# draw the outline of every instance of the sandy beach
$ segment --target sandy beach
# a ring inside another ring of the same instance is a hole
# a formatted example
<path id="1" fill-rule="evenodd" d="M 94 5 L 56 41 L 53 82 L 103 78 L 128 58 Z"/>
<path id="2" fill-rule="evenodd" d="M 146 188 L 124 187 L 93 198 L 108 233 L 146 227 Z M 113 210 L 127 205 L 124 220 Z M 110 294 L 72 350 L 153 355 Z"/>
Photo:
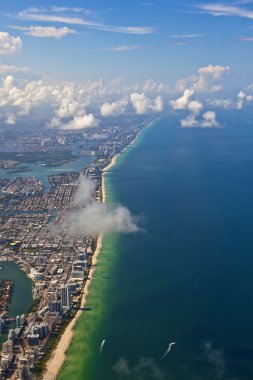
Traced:
<path id="1" fill-rule="evenodd" d="M 55 380 L 57 377 L 63 365 L 66 358 L 66 353 L 70 345 L 73 338 L 74 333 L 73 329 L 74 329 L 76 323 L 80 317 L 84 310 L 79 310 L 76 315 L 71 321 L 65 330 L 58 345 L 56 349 L 52 354 L 47 364 L 46 370 L 43 376 L 43 380 Z M 98 238 L 96 249 L 92 261 L 92 268 L 89 274 L 89 278 L 86 282 L 83 292 L 81 303 L 81 308 L 85 307 L 89 290 L 89 287 L 92 281 L 94 274 L 99 254 L 102 247 L 103 240 L 103 236 L 101 233 Z M 114 156 L 108 166 L 103 169 L 101 188 L 102 188 L 102 202 L 104 203 L 106 199 L 105 184 L 104 177 L 104 173 L 114 166 L 118 157 L 120 153 L 118 155 Z"/>
<path id="2" fill-rule="evenodd" d="M 57 347 L 52 354 L 47 364 L 46 370 L 43 375 L 43 380 L 56 380 L 57 377 L 63 365 L 66 358 L 66 353 L 70 345 L 73 338 L 75 325 L 78 320 L 83 312 L 83 310 L 79 310 L 76 315 L 71 321 L 65 330 Z M 101 250 L 103 242 L 103 236 L 101 233 L 98 238 L 96 249 L 92 261 L 92 268 L 89 274 L 89 278 L 86 282 L 83 292 L 81 303 L 81 308 L 85 307 L 89 290 L 89 287 L 92 281 L 94 274 L 95 270 L 95 266 L 97 262 L 99 254 Z M 103 169 L 101 186 L 102 190 L 102 202 L 104 203 L 106 199 L 105 183 L 104 174 L 114 166 L 120 154 L 124 152 L 128 147 L 135 143 L 142 131 L 154 123 L 152 121 L 150 124 L 140 131 L 130 145 L 129 145 L 111 159 L 110 163 Z"/>

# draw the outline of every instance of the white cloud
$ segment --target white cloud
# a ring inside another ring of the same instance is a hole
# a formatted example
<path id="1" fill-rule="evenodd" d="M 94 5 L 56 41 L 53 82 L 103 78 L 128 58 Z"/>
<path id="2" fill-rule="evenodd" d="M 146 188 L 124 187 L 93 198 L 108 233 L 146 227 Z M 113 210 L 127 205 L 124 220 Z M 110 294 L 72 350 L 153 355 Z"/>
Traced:
<path id="1" fill-rule="evenodd" d="M 208 111 L 203 114 L 203 119 L 201 123 L 201 127 L 207 127 L 211 128 L 214 127 L 218 127 L 219 125 L 219 124 L 216 119 L 216 113 L 213 111 Z"/>
<path id="2" fill-rule="evenodd" d="M 212 3 L 208 4 L 203 4 L 195 6 L 205 13 L 208 13 L 214 16 L 234 16 L 246 18 L 251 19 L 253 19 L 253 11 L 240 7 L 237 6 L 220 3 Z"/>
<path id="3" fill-rule="evenodd" d="M 207 101 L 208 105 L 216 107 L 220 107 L 225 109 L 229 109 L 234 107 L 234 103 L 232 99 L 223 99 L 217 98 L 219 99 L 207 99 Z"/>
<path id="4" fill-rule="evenodd" d="M 148 358 L 142 357 L 135 365 L 131 365 L 125 358 L 121 358 L 117 361 L 113 367 L 113 370 L 117 376 L 118 379 L 134 379 L 143 380 L 147 379 L 164 380 L 168 378 L 167 374 L 158 366 L 153 358 Z"/>
<path id="5" fill-rule="evenodd" d="M 140 46 L 128 45 L 117 45 L 119 46 L 115 46 L 107 48 L 101 48 L 97 50 L 102 51 L 111 51 L 118 52 L 133 51 L 137 50 L 142 49 Z"/>
<path id="6" fill-rule="evenodd" d="M 182 35 L 178 34 L 180 35 L 170 35 L 171 38 L 178 39 L 189 39 L 196 38 L 205 37 L 205 35 L 203 34 L 180 34 Z"/>
<path id="7" fill-rule="evenodd" d="M 22 46 L 22 41 L 20 37 L 15 37 L 6 32 L 0 32 L 0 54 L 8 54 L 17 53 L 21 50 Z"/>
<path id="8" fill-rule="evenodd" d="M 242 109 L 246 102 L 250 102 L 253 101 L 253 97 L 252 95 L 248 95 L 243 91 L 242 90 L 238 93 L 237 100 L 236 108 L 240 110 L 241 109 Z"/>
<path id="9" fill-rule="evenodd" d="M 3 81 L 3 85 L 6 90 L 11 90 L 12 87 L 13 89 L 14 85 L 14 77 L 10 75 L 6 77 L 5 77 Z"/>
<path id="10" fill-rule="evenodd" d="M 224 353 L 220 350 L 214 349 L 212 344 L 209 342 L 204 342 L 201 347 L 202 349 L 202 354 L 201 358 L 206 362 L 207 362 L 210 368 L 209 367 L 209 372 L 210 376 L 218 380 L 224 379 L 227 375 L 228 370 L 227 372 L 225 357 Z"/>
<path id="11" fill-rule="evenodd" d="M 79 177 L 77 190 L 74 197 L 73 201 L 73 205 L 78 208 L 84 207 L 91 202 L 95 189 L 95 183 L 87 178 L 85 175 L 82 175 Z"/>
<path id="12" fill-rule="evenodd" d="M 187 87 L 197 92 L 216 92 L 221 90 L 221 86 L 214 83 L 221 80 L 224 74 L 228 74 L 230 70 L 229 66 L 224 66 L 216 65 L 218 66 L 210 65 L 208 66 L 199 68 L 197 75 L 190 76 L 186 78 L 183 78 L 178 81 L 176 86 L 176 90 L 180 91 L 184 91 Z"/>
<path id="13" fill-rule="evenodd" d="M 89 13 L 89 11 L 83 8 L 77 7 L 72 7 L 56 6 L 51 6 L 50 8 L 52 11 L 57 13 L 58 12 L 70 12 L 79 13 L 83 12 L 85 13 Z M 37 9 L 38 11 L 41 9 Z"/>
<path id="14" fill-rule="evenodd" d="M 253 37 L 242 37 L 238 39 L 241 41 L 252 42 L 253 42 Z"/>
<path id="15" fill-rule="evenodd" d="M 6 119 L 5 122 L 5 123 L 9 125 L 13 125 L 16 124 L 16 116 L 13 114 L 8 114 Z"/>
<path id="16" fill-rule="evenodd" d="M 58 128 L 75 129 L 96 126 L 97 122 L 94 115 L 88 110 L 91 108 L 98 111 L 105 116 L 115 116 L 126 112 L 128 104 L 133 105 L 136 112 L 140 114 L 159 112 L 163 111 L 163 102 L 159 92 L 165 94 L 167 87 L 163 84 L 158 84 L 151 80 L 138 85 L 125 85 L 117 78 L 106 85 L 102 80 L 79 83 L 64 81 L 56 81 L 43 79 L 35 80 L 18 79 L 11 75 L 2 79 L 2 86 L 0 83 L 0 104 L 1 112 L 9 112 L 18 115 L 29 115 L 31 111 L 38 109 L 42 106 L 47 106 L 52 114 L 52 118 L 47 127 Z M 16 67 L 10 67 L 3 66 L 3 72 L 8 70 L 19 71 Z M 148 93 L 143 92 L 139 93 L 136 89 L 142 89 L 146 89 Z"/>
<path id="17" fill-rule="evenodd" d="M 202 109 L 203 108 L 203 104 L 200 101 L 196 100 L 190 100 L 191 98 L 194 94 L 194 90 L 190 89 L 186 89 L 181 97 L 175 100 L 171 100 L 170 103 L 172 109 L 177 110 L 185 110 L 187 109 L 192 113 L 196 115 L 198 115 Z"/>
<path id="18" fill-rule="evenodd" d="M 114 26 L 108 25 L 79 17 L 74 17 L 71 15 L 61 14 L 60 15 L 58 11 L 54 13 L 52 7 L 50 10 L 34 8 L 24 10 L 17 15 L 12 17 L 24 20 L 29 20 L 33 21 L 61 23 L 75 25 L 81 25 L 92 29 L 116 33 L 130 34 L 139 35 L 143 35 L 152 34 L 156 31 L 152 27 L 132 26 Z"/>
<path id="19" fill-rule="evenodd" d="M 79 180 L 79 185 L 72 204 L 78 209 L 74 209 L 70 214 L 62 223 L 69 226 L 70 230 L 76 233 L 97 234 L 101 233 L 105 234 L 110 233 L 134 233 L 140 231 L 140 229 L 137 224 L 140 219 L 132 216 L 129 210 L 123 206 L 119 205 L 114 206 L 102 203 L 98 203 L 95 201 L 93 196 L 95 188 L 94 183 L 82 175 Z"/>
<path id="20" fill-rule="evenodd" d="M 79 209 L 70 214 L 68 223 L 71 229 L 76 233 L 97 234 L 102 233 L 106 234 L 111 233 L 134 233 L 139 231 L 139 228 L 137 224 L 137 219 L 133 217 L 128 209 L 122 206 L 113 207 L 105 204 L 92 202 L 93 203 L 88 204 L 85 208 Z"/>
<path id="21" fill-rule="evenodd" d="M 20 67 L 13 65 L 2 64 L 1 66 L 0 64 L 0 74 L 13 73 L 21 72 L 25 72 L 29 71 L 29 68 L 24 67 Z"/>
<path id="22" fill-rule="evenodd" d="M 216 113 L 213 111 L 207 111 L 202 115 L 202 119 L 201 120 L 197 120 L 195 114 L 190 114 L 180 121 L 181 123 L 181 127 L 185 128 L 190 127 L 195 127 L 210 128 L 219 127 L 219 124 L 216 119 Z"/>
<path id="23" fill-rule="evenodd" d="M 198 115 L 202 109 L 203 108 L 203 104 L 199 101 L 195 100 L 194 101 L 190 101 L 188 104 L 188 108 L 193 114 Z"/>
<path id="24" fill-rule="evenodd" d="M 111 103 L 106 103 L 102 104 L 101 109 L 101 115 L 105 117 L 110 116 L 115 116 L 119 115 L 124 114 L 126 106 L 128 105 L 128 100 L 125 96 L 125 98 L 119 100 Z"/>
<path id="25" fill-rule="evenodd" d="M 225 73 L 229 72 L 230 69 L 229 66 L 222 66 L 218 65 L 216 66 L 210 65 L 206 67 L 199 68 L 198 73 L 201 75 L 209 75 L 212 79 L 217 80 L 221 79 L 222 75 Z"/>
<path id="26" fill-rule="evenodd" d="M 149 99 L 144 93 L 132 93 L 130 97 L 133 106 L 137 114 L 146 114 L 154 112 L 162 112 L 163 110 L 163 102 L 161 96 L 157 96 L 154 100 Z"/>
<path id="27" fill-rule="evenodd" d="M 67 27 L 63 27 L 59 28 L 52 26 L 32 26 L 26 27 L 12 26 L 11 28 L 18 30 L 25 31 L 25 34 L 30 36 L 44 38 L 54 38 L 59 39 L 66 36 L 70 34 L 74 34 L 78 33 L 74 30 Z"/>
<path id="28" fill-rule="evenodd" d="M 195 127 L 199 124 L 198 123 L 196 119 L 196 116 L 194 114 L 190 114 L 185 117 L 185 118 L 180 121 L 181 125 L 181 127 L 185 128 L 190 127 Z"/>
<path id="29" fill-rule="evenodd" d="M 75 117 L 70 121 L 64 124 L 61 124 L 60 122 L 60 129 L 65 130 L 78 130 L 82 129 L 95 127 L 98 126 L 98 122 L 94 116 L 94 115 L 90 113 L 82 116 L 77 116 Z"/>
<path id="30" fill-rule="evenodd" d="M 183 95 L 179 98 L 175 100 L 171 100 L 170 103 L 171 107 L 175 110 L 182 110 L 187 108 L 189 103 L 190 98 L 194 95 L 194 90 L 190 89 L 185 89 Z"/>

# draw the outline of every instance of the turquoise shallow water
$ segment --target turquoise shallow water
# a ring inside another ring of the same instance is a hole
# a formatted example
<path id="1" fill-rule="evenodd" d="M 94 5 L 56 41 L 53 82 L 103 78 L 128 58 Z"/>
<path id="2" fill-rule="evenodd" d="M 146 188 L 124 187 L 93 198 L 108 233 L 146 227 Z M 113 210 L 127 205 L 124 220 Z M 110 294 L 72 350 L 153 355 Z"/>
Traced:
<path id="1" fill-rule="evenodd" d="M 74 159 L 62 165 L 51 167 L 43 166 L 35 164 L 28 164 L 24 163 L 19 165 L 14 169 L 14 174 L 12 170 L 8 170 L 0 169 L 0 177 L 3 178 L 12 179 L 19 176 L 22 177 L 30 177 L 34 176 L 43 182 L 47 190 L 51 187 L 50 186 L 48 180 L 48 175 L 58 174 L 63 172 L 74 171 L 80 171 L 94 160 L 94 157 L 88 156 L 83 156 L 77 159 Z M 28 168 L 26 170 L 17 172 L 19 166 Z"/>
<path id="2" fill-rule="evenodd" d="M 124 204 L 136 215 L 144 214 L 146 232 L 133 235 L 123 235 L 116 239 L 112 237 L 105 242 L 89 301 L 93 308 L 90 317 L 87 313 L 82 317 L 60 379 L 114 380 L 119 379 L 226 380 L 249 380 L 253 378 L 253 238 L 252 229 L 253 193 L 253 131 L 248 127 L 227 128 L 221 129 L 179 129 L 174 118 L 164 118 L 145 131 L 136 144 L 121 155 L 116 166 L 108 173 L 106 183 L 113 200 Z M 172 340 L 177 343 L 162 361 L 161 357 Z M 99 356 L 99 344 L 106 339 L 103 352 Z M 102 282 L 100 274 L 103 268 L 105 278 Z M 81 330 L 84 335 L 80 338 Z"/>

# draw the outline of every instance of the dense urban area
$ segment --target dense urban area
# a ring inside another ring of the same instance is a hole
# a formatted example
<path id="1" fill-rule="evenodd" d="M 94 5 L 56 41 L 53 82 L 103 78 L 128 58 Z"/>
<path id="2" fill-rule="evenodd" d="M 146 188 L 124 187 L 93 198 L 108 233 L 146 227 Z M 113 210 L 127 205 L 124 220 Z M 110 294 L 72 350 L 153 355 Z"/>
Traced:
<path id="1" fill-rule="evenodd" d="M 73 201 L 78 187 L 80 175 L 84 175 L 94 183 L 93 201 L 101 202 L 101 181 L 103 169 L 116 154 L 120 152 L 133 141 L 138 134 L 150 121 L 140 119 L 136 117 L 116 126 L 107 125 L 103 128 L 74 132 L 36 131 L 32 133 L 25 129 L 18 135 L 9 131 L 3 131 L 1 139 L 0 166 L 7 174 L 12 173 L 12 177 L 1 175 L 0 186 L 0 238 L 1 244 L 0 261 L 15 261 L 33 282 L 33 306 L 29 313 L 10 318 L 8 312 L 15 286 L 7 279 L 0 282 L 0 331 L 6 338 L 2 345 L 0 364 L 0 379 L 32 379 L 40 376 L 50 353 L 55 347 L 66 326 L 80 308 L 83 290 L 92 265 L 92 257 L 96 247 L 97 236 L 88 236 L 79 232 L 75 233 L 70 229 L 66 216 L 77 207 Z M 35 175 L 25 177 L 30 164 L 35 165 L 38 169 L 42 166 L 53 167 L 74 160 L 83 156 L 92 156 L 91 163 L 79 171 L 65 171 L 47 176 L 47 185 Z"/>

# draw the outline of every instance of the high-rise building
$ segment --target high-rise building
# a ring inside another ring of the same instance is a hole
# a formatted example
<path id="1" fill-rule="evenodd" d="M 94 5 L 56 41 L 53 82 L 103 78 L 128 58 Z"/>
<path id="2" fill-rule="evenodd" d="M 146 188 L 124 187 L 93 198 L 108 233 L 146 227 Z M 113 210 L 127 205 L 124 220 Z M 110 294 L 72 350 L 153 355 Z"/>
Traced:
<path id="1" fill-rule="evenodd" d="M 66 311 L 70 310 L 71 306 L 71 299 L 70 290 L 68 286 L 67 285 L 63 285 L 60 290 L 61 300 L 61 305 L 63 310 Z"/>
<path id="2" fill-rule="evenodd" d="M 55 300 L 53 301 L 49 301 L 49 311 L 52 312 L 56 312 L 61 313 L 61 301 Z"/>

